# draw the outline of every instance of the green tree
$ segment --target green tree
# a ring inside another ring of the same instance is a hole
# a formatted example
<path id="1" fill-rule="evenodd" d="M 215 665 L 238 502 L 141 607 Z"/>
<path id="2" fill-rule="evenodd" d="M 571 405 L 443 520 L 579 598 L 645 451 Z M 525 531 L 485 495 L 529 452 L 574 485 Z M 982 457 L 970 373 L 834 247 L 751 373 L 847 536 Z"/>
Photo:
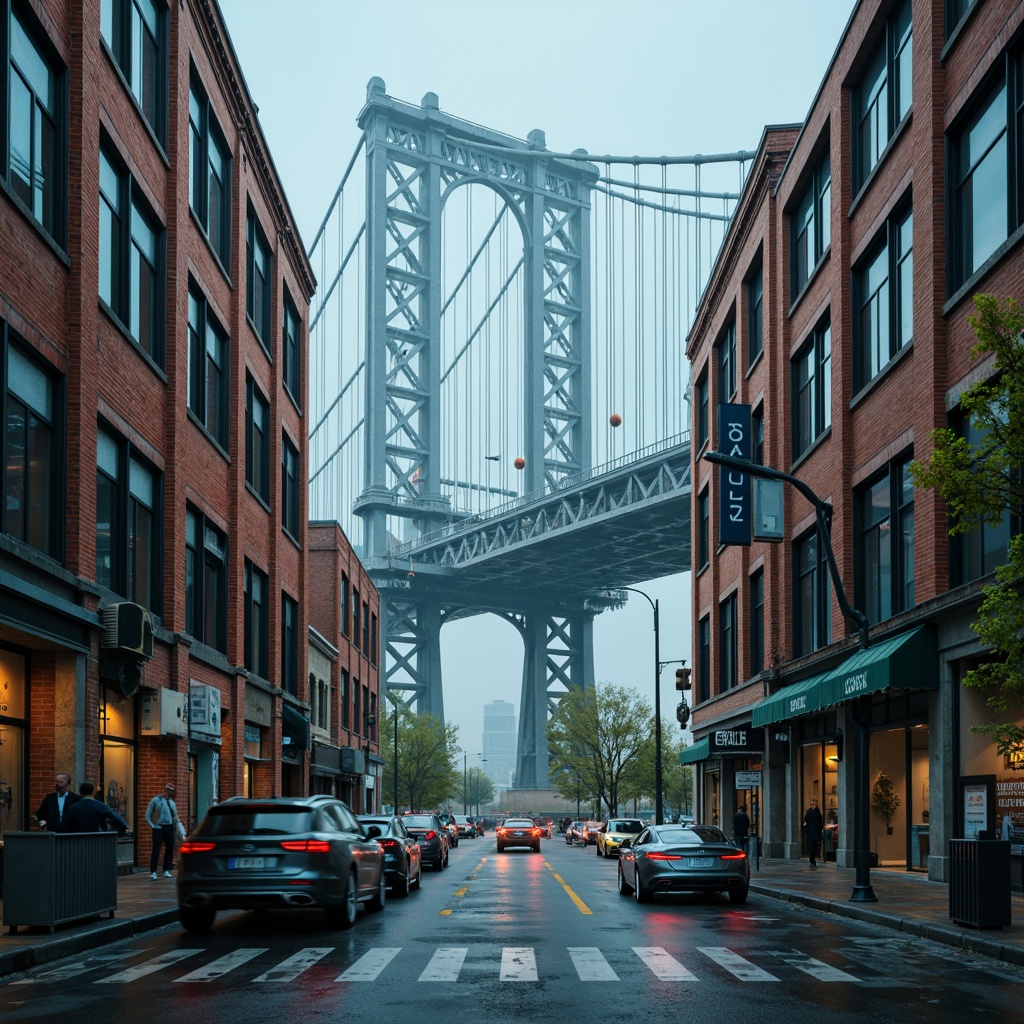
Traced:
<path id="1" fill-rule="evenodd" d="M 948 427 L 932 431 L 933 450 L 929 462 L 913 463 L 912 470 L 917 486 L 936 490 L 947 505 L 953 535 L 976 531 L 982 523 L 993 526 L 1024 513 L 1024 397 L 1024 311 L 1013 298 L 1001 302 L 991 295 L 977 295 L 974 299 L 976 310 L 969 321 L 978 341 L 970 354 L 977 360 L 994 356 L 991 374 L 969 387 L 961 396 L 961 407 L 977 440 L 974 444 Z M 989 691 L 986 701 L 993 713 L 992 721 L 974 729 L 992 736 L 1001 755 L 1024 746 L 1024 728 L 999 719 L 1018 714 L 1024 701 L 1024 602 L 1020 599 L 1024 583 L 1024 537 L 1019 533 L 1010 539 L 1008 562 L 996 569 L 994 582 L 985 586 L 974 631 L 993 657 L 965 674 L 963 685 Z"/>
<path id="2" fill-rule="evenodd" d="M 398 757 L 394 757 L 395 727 L 395 705 L 380 726 L 380 752 L 385 761 L 382 785 L 383 799 L 393 799 L 396 768 L 398 775 L 399 805 L 412 810 L 438 807 L 454 789 L 456 782 L 461 786 L 461 763 L 457 767 L 455 754 L 458 749 L 458 729 L 452 724 L 445 725 L 437 716 L 415 713 L 400 703 L 397 707 L 398 721 Z"/>
<path id="3" fill-rule="evenodd" d="M 674 742 L 663 744 L 663 801 L 666 817 L 670 819 L 679 820 L 682 816 L 692 814 L 694 805 L 693 796 L 694 774 L 692 765 L 682 765 L 678 763 L 679 756 L 687 745 L 681 737 Z M 663 730 L 663 736 L 672 734 Z"/>
<path id="4" fill-rule="evenodd" d="M 600 683 L 595 689 L 572 688 L 562 699 L 547 725 L 549 756 L 549 777 L 557 791 L 568 799 L 576 800 L 578 777 L 582 796 L 596 798 L 599 806 L 606 806 L 609 816 L 617 814 L 619 803 L 653 789 L 653 722 L 650 704 L 634 690 Z"/>
<path id="5" fill-rule="evenodd" d="M 470 767 L 468 773 L 467 791 L 470 813 L 477 813 L 480 807 L 490 804 L 494 800 L 495 792 L 492 780 L 478 767 Z"/>

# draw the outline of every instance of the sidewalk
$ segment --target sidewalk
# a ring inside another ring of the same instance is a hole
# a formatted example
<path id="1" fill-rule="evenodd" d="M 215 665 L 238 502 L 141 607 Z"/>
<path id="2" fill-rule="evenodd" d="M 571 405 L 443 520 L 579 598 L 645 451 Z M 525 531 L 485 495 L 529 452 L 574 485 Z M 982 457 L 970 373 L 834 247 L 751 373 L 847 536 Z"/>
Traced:
<path id="1" fill-rule="evenodd" d="M 948 886 L 905 871 L 874 869 L 869 875 L 877 903 L 849 902 L 855 880 L 855 870 L 827 863 L 811 871 L 805 861 L 761 860 L 760 871 L 752 864 L 751 892 L 928 939 L 1018 965 L 1024 965 L 1024 894 L 1011 893 L 1011 926 L 1000 929 L 979 930 L 955 924 L 948 917 Z M 161 878 L 153 882 L 145 870 L 118 877 L 118 906 L 114 917 L 93 918 L 59 927 L 52 933 L 22 928 L 13 936 L 6 927 L 0 933 L 0 977 L 100 947 L 178 921 L 174 880 Z"/>

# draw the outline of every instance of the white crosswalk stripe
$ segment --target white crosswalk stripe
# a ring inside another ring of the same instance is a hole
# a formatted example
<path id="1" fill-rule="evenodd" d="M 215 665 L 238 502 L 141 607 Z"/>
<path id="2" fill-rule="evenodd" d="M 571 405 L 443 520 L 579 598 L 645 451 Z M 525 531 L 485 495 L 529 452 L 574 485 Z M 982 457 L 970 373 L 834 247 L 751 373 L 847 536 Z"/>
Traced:
<path id="1" fill-rule="evenodd" d="M 538 976 L 535 954 L 533 948 L 523 947 L 507 947 L 503 949 L 500 976 L 501 981 L 538 981 Z"/>
<path id="2" fill-rule="evenodd" d="M 278 965 L 267 972 L 254 979 L 254 982 L 270 982 L 279 983 L 293 980 L 322 958 L 333 951 L 333 947 L 307 947 L 283 961 Z"/>
<path id="3" fill-rule="evenodd" d="M 219 979 L 229 972 L 263 953 L 267 952 L 267 948 L 242 948 L 234 951 L 180 978 L 175 979 L 176 982 L 209 982 Z"/>
<path id="4" fill-rule="evenodd" d="M 430 962 L 419 977 L 418 981 L 433 981 L 452 982 L 457 981 L 464 962 L 468 953 L 468 947 L 446 947 L 437 949 L 433 955 Z"/>
<path id="5" fill-rule="evenodd" d="M 362 982 L 375 980 L 402 948 L 375 948 L 368 951 L 340 975 L 335 980 L 341 982 L 357 981 Z"/>
<path id="6" fill-rule="evenodd" d="M 747 982 L 773 982 L 781 980 L 758 967 L 725 947 L 697 947 L 698 951 L 727 970 L 739 980 Z"/>
<path id="7" fill-rule="evenodd" d="M 115 984 L 128 983 L 150 975 L 202 951 L 200 949 L 170 951 L 145 962 L 112 975 L 96 980 L 96 984 Z"/>
<path id="8" fill-rule="evenodd" d="M 841 970 L 830 966 L 812 957 L 802 954 L 795 950 L 788 951 L 776 951 L 769 954 L 782 960 L 789 965 L 805 972 L 820 981 L 827 982 L 843 981 L 854 982 L 859 982 L 860 979 Z"/>
<path id="9" fill-rule="evenodd" d="M 669 954 L 662 947 L 633 947 L 633 950 L 650 969 L 660 981 L 693 981 L 697 980 L 696 976 Z"/>
<path id="10" fill-rule="evenodd" d="M 25 985 L 41 982 L 52 983 L 84 974 L 120 960 L 126 959 L 137 954 L 138 950 L 126 950 L 115 953 L 99 954 L 90 957 L 83 961 L 78 961 L 45 970 L 26 978 L 15 980 L 10 984 L 19 985 Z"/>
<path id="11" fill-rule="evenodd" d="M 568 951 L 581 981 L 619 981 L 618 976 L 609 964 L 599 949 L 595 947 L 570 947 Z"/>

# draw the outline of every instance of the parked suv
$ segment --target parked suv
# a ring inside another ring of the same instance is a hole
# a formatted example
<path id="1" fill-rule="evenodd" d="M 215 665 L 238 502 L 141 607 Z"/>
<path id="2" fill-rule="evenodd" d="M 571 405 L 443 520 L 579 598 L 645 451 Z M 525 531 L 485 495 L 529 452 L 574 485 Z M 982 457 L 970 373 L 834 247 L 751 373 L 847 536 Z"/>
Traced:
<path id="1" fill-rule="evenodd" d="M 449 862 L 449 844 L 448 833 L 434 813 L 407 813 L 402 819 L 409 833 L 417 842 L 421 848 L 422 862 L 439 870 L 446 868 Z"/>
<path id="2" fill-rule="evenodd" d="M 233 798 L 211 807 L 196 829 L 179 847 L 179 866 L 176 883 L 180 921 L 187 931 L 208 932 L 218 909 L 323 908 L 330 928 L 350 928 L 355 922 L 359 903 L 366 903 L 371 910 L 383 910 L 386 898 L 384 856 L 379 843 L 370 839 L 346 803 L 326 795 L 294 798 L 258 799 Z"/>

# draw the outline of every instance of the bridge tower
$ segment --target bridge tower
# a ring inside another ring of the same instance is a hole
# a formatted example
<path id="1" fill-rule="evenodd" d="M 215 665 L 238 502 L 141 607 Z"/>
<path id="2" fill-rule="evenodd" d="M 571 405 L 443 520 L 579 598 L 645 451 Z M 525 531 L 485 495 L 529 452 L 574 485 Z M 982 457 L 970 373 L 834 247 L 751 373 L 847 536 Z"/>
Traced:
<path id="1" fill-rule="evenodd" d="M 570 159 L 548 153 L 542 131 L 531 131 L 527 143 L 442 113 L 436 94 L 427 93 L 419 107 L 387 97 L 382 79 L 372 78 L 358 122 L 366 142 L 367 179 L 364 488 L 354 507 L 364 526 L 364 564 L 380 591 L 388 695 L 444 719 L 440 650 L 440 627 L 450 618 L 488 610 L 506 614 L 518 627 L 525 642 L 516 784 L 522 789 L 548 786 L 545 722 L 560 687 L 593 685 L 592 609 L 586 602 L 545 604 L 542 592 L 528 607 L 509 608 L 498 593 L 462 593 L 444 565 L 416 566 L 394 558 L 396 545 L 441 530 L 457 514 L 440 488 L 441 286 L 441 219 L 447 199 L 460 187 L 478 183 L 495 190 L 517 220 L 523 236 L 525 391 L 523 422 L 524 493 L 555 490 L 565 478 L 590 468 L 590 194 L 599 172 L 581 150 Z"/>

